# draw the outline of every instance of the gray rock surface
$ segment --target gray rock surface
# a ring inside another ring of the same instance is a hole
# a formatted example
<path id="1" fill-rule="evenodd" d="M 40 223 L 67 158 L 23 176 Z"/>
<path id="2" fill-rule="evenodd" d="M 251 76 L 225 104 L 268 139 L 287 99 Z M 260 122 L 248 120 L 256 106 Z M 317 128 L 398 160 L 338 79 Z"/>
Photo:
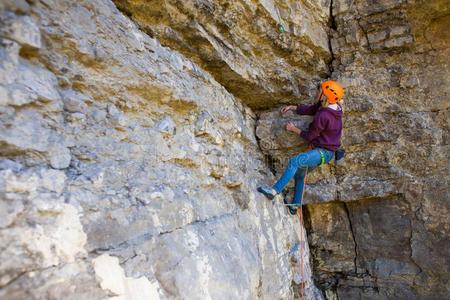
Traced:
<path id="1" fill-rule="evenodd" d="M 255 191 L 258 184 L 273 179 L 266 167 L 254 134 L 255 114 L 200 67 L 177 52 L 161 46 L 158 40 L 147 36 L 110 1 L 45 1 L 1 3 L 0 90 L 0 259 L 0 299 L 7 299 L 285 299 L 292 298 L 299 284 L 305 283 L 305 293 L 312 298 L 321 299 L 320 293 L 312 282 L 306 236 L 297 218 L 288 217 L 280 199 L 271 203 Z"/>

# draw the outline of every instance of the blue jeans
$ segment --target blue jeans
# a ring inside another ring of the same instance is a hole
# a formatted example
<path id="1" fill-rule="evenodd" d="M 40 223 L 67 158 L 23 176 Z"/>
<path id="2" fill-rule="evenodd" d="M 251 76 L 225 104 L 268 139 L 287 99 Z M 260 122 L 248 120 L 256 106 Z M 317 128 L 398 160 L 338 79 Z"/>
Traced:
<path id="1" fill-rule="evenodd" d="M 320 151 L 324 154 L 325 163 L 329 163 L 333 159 L 334 152 L 321 148 L 316 148 L 303 153 L 291 158 L 282 176 L 276 183 L 273 188 L 279 193 L 285 188 L 290 180 L 295 176 L 295 186 L 294 199 L 293 204 L 301 205 L 306 173 L 313 170 L 321 164 L 321 158 Z"/>

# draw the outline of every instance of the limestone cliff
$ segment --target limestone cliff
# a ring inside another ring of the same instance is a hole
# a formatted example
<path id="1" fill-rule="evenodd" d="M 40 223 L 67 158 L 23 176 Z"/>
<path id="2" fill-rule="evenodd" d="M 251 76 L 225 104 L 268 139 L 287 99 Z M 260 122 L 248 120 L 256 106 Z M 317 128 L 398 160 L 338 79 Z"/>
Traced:
<path id="1" fill-rule="evenodd" d="M 448 1 L 288 0 L 227 1 L 223 0 L 87 0 L 79 1 L 35 0 L 3 0 L 0 7 L 0 299 L 289 299 L 301 297 L 300 283 L 304 282 L 306 299 L 444 299 L 448 296 L 449 166 L 449 27 L 450 6 Z M 279 198 L 271 203 L 255 192 L 257 184 L 274 182 L 287 158 L 305 149 L 306 143 L 284 131 L 283 125 L 291 119 L 304 129 L 310 119 L 294 115 L 281 117 L 277 110 L 284 103 L 308 103 L 318 82 L 329 77 L 342 81 L 346 89 L 344 145 L 348 153 L 345 164 L 324 166 L 309 175 L 305 198 L 308 241 L 297 218 L 288 216 Z"/>

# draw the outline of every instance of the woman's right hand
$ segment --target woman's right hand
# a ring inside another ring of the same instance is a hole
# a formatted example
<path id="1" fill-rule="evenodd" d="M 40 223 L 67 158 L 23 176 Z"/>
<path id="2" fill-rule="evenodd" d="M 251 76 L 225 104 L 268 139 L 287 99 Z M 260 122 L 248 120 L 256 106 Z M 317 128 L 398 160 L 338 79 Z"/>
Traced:
<path id="1" fill-rule="evenodd" d="M 288 105 L 290 106 L 285 106 L 281 108 L 281 113 L 284 114 L 290 111 L 295 111 L 297 107 L 296 105 Z"/>

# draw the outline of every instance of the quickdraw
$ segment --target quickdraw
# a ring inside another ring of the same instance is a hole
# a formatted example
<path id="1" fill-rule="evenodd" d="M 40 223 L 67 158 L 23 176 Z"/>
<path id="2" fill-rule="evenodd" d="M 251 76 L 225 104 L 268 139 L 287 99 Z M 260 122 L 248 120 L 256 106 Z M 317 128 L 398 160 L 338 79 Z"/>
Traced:
<path id="1" fill-rule="evenodd" d="M 321 150 L 318 150 L 320 154 L 321 158 L 321 162 L 320 165 L 324 165 L 326 162 L 324 154 Z"/>

